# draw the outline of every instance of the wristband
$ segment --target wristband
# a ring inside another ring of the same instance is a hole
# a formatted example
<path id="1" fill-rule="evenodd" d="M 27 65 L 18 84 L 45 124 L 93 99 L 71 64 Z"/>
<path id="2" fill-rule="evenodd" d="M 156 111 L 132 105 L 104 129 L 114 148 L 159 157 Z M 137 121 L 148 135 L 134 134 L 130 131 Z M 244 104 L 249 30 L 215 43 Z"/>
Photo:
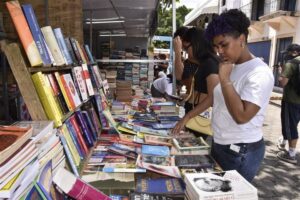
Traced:
<path id="1" fill-rule="evenodd" d="M 233 85 L 233 82 L 229 81 L 228 82 L 221 84 L 221 88 L 224 88 L 230 85 Z"/>

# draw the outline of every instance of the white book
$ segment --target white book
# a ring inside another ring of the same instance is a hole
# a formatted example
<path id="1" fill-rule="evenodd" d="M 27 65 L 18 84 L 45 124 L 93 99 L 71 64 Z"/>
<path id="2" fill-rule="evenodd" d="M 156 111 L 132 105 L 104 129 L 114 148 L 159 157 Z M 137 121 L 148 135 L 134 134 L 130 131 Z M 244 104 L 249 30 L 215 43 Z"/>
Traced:
<path id="1" fill-rule="evenodd" d="M 54 61 L 54 65 L 59 66 L 66 64 L 65 60 L 59 47 L 57 41 L 55 37 L 52 29 L 51 26 L 44 26 L 46 27 L 42 27 L 41 30 L 45 39 L 46 43 L 48 46 L 51 52 L 55 62 Z"/>
<path id="2" fill-rule="evenodd" d="M 82 72 L 83 76 L 84 80 L 85 80 L 89 96 L 95 95 L 94 94 L 94 89 L 91 81 L 90 76 L 88 69 L 87 64 L 83 63 L 85 64 L 82 64 L 83 74 Z"/>
<path id="3" fill-rule="evenodd" d="M 78 94 L 76 89 L 72 78 L 70 74 L 65 74 L 61 75 L 61 78 L 63 78 L 65 83 L 66 83 L 65 88 L 65 90 L 69 90 L 69 94 L 70 94 L 75 106 L 76 107 L 80 105 L 81 103 L 81 101 Z"/>
<path id="4" fill-rule="evenodd" d="M 257 189 L 253 186 L 245 179 L 235 170 L 228 171 L 217 173 L 193 173 L 189 174 L 189 173 L 185 174 L 185 180 L 187 193 L 194 199 L 205 200 L 218 200 L 225 199 L 244 200 L 242 199 L 248 200 L 253 199 L 258 200 Z"/>
<path id="5" fill-rule="evenodd" d="M 84 101 L 88 99 L 88 97 L 86 83 L 83 77 L 83 71 L 81 66 L 77 66 L 72 69 L 74 71 L 75 77 L 75 81 L 76 81 L 79 88 L 79 89 L 81 96 L 82 100 Z"/>

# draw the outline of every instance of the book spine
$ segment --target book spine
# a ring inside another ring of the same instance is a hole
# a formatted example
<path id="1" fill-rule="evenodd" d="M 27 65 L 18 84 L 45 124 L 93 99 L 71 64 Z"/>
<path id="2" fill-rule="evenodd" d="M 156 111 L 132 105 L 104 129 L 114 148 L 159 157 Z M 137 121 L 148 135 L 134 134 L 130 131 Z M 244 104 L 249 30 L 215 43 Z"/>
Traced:
<path id="1" fill-rule="evenodd" d="M 45 39 L 46 42 L 52 54 L 55 61 L 54 65 L 58 66 L 62 66 L 62 65 L 66 64 L 65 60 L 59 47 L 57 41 L 55 37 L 52 29 L 51 26 L 44 26 L 46 27 L 42 27 L 41 30 Z"/>
<path id="2" fill-rule="evenodd" d="M 61 50 L 66 61 L 67 65 L 71 65 L 73 62 L 66 45 L 62 32 L 61 28 L 57 28 L 53 30 L 59 46 Z"/>
<path id="3" fill-rule="evenodd" d="M 101 125 L 98 117 L 96 113 L 94 108 L 92 106 L 88 111 L 93 121 L 95 128 L 97 132 L 100 131 L 101 133 Z"/>
<path id="4" fill-rule="evenodd" d="M 91 81 L 90 76 L 88 69 L 87 64 L 82 64 L 82 75 L 84 80 L 85 80 L 88 92 L 88 93 L 90 96 L 94 95 L 94 89 Z"/>
<path id="5" fill-rule="evenodd" d="M 79 143 L 78 138 L 77 138 L 73 128 L 71 125 L 69 120 L 68 119 L 65 123 L 66 126 L 69 134 L 74 144 L 74 146 L 75 146 L 81 160 L 84 158 L 84 155 L 81 149 L 81 147 Z"/>
<path id="6" fill-rule="evenodd" d="M 82 69 L 79 65 L 78 67 L 74 67 L 72 70 L 74 79 L 77 84 L 83 101 L 86 101 L 84 100 L 88 99 L 87 90 L 85 82 L 82 76 Z"/>
<path id="7" fill-rule="evenodd" d="M 82 64 L 83 62 L 83 61 L 81 57 L 80 53 L 76 44 L 76 40 L 74 38 L 70 38 L 70 42 L 72 46 L 73 51 L 75 54 L 76 58 L 78 62 L 78 64 Z"/>
<path id="8" fill-rule="evenodd" d="M 90 62 L 95 63 L 95 61 L 91 53 L 89 46 L 87 44 L 85 45 L 84 46 L 84 47 L 89 58 Z"/>
<path id="9" fill-rule="evenodd" d="M 20 5 L 18 1 L 6 1 L 6 6 L 12 19 L 25 51 L 28 58 L 31 66 L 34 67 L 42 65 L 43 63 L 42 59 L 32 35 Z"/>
<path id="10" fill-rule="evenodd" d="M 79 52 L 81 58 L 83 62 L 83 63 L 87 64 L 87 60 L 86 60 L 81 47 L 78 41 L 76 40 L 75 39 L 75 43 Z"/>
<path id="11" fill-rule="evenodd" d="M 63 74 L 64 75 L 60 75 L 60 79 L 65 91 L 66 91 L 66 94 L 69 101 L 71 105 L 73 111 L 76 107 L 76 105 L 71 93 L 69 86 L 66 79 L 65 80 L 65 75 Z"/>
<path id="12" fill-rule="evenodd" d="M 81 144 L 86 155 L 89 151 L 88 148 L 83 137 L 83 134 L 78 125 L 74 115 L 70 117 L 70 121 L 74 129 L 78 139 L 79 139 L 79 141 Z"/>
<path id="13" fill-rule="evenodd" d="M 89 66 L 87 67 L 89 72 L 92 85 L 94 89 L 94 92 L 96 89 L 96 92 L 99 87 L 100 89 L 100 84 L 97 79 L 95 74 L 91 65 L 87 65 Z"/>
<path id="14" fill-rule="evenodd" d="M 70 40 L 71 39 L 67 37 L 65 38 L 64 38 L 66 45 L 68 51 L 70 55 L 73 62 L 73 64 L 78 65 L 78 62 L 75 54 L 72 47 Z"/>
<path id="15" fill-rule="evenodd" d="M 71 104 L 69 100 L 66 92 L 64 88 L 64 86 L 60 78 L 60 76 L 59 72 L 55 72 L 54 75 L 61 91 L 63 95 L 65 101 L 69 110 L 70 111 L 74 110 L 73 109 Z"/>
<path id="16" fill-rule="evenodd" d="M 93 146 L 93 141 L 91 137 L 90 138 L 91 134 L 88 129 L 87 125 L 82 115 L 81 111 L 76 111 L 75 114 L 76 118 L 80 125 L 79 127 L 80 127 L 83 133 L 85 139 L 88 146 L 91 147 Z"/>
<path id="17" fill-rule="evenodd" d="M 40 72 L 37 73 L 32 75 L 32 79 L 38 94 L 46 113 L 48 118 L 54 121 L 55 125 L 56 126 L 60 126 L 62 123 L 61 119 L 62 117 L 59 112 L 55 101 L 53 96 L 47 87 L 46 82 L 45 84 L 45 79 L 44 75 Z"/>
<path id="18" fill-rule="evenodd" d="M 67 144 L 70 150 L 74 160 L 76 166 L 79 166 L 80 162 L 80 158 L 79 153 L 77 150 L 77 149 L 73 141 L 67 128 L 66 124 L 63 124 L 61 128 L 61 132 L 65 138 L 67 142 Z"/>
<path id="19" fill-rule="evenodd" d="M 71 167 L 73 172 L 75 175 L 75 176 L 79 177 L 79 174 L 76 166 L 70 151 L 69 146 L 68 148 L 67 143 L 65 137 L 61 134 L 63 133 L 60 133 L 59 136 L 64 149 L 69 162 L 70 166 Z"/>
<path id="20" fill-rule="evenodd" d="M 85 121 L 86 120 L 88 127 L 90 130 L 92 134 L 91 135 L 94 141 L 98 140 L 97 139 L 97 132 L 89 116 L 87 111 L 82 111 L 82 113 L 84 117 Z"/>
<path id="21" fill-rule="evenodd" d="M 86 61 L 88 61 L 86 62 L 90 64 L 91 62 L 84 47 L 84 45 L 83 45 L 79 47 L 81 48 L 81 49 Z"/>
<path id="22" fill-rule="evenodd" d="M 46 43 L 45 42 L 40 28 L 38 23 L 33 9 L 31 5 L 29 4 L 24 4 L 26 5 L 22 5 L 23 11 L 27 20 L 29 26 L 34 40 L 39 51 L 41 57 L 43 61 L 44 66 L 50 66 L 52 63 L 51 59 L 46 47 Z"/>

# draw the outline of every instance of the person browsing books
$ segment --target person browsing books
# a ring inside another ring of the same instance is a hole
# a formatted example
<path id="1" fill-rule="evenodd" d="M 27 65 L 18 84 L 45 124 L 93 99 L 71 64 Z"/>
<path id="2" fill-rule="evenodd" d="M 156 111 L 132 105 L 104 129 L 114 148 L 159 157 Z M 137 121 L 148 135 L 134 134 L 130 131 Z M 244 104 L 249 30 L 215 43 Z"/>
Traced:
<path id="1" fill-rule="evenodd" d="M 200 114 L 205 111 L 212 106 L 213 100 L 213 90 L 215 86 L 219 83 L 218 70 L 218 60 L 212 46 L 209 41 L 205 38 L 204 31 L 200 29 L 194 27 L 190 28 L 182 38 L 182 45 L 183 49 L 188 52 L 188 62 L 197 64 L 190 67 L 195 67 L 193 72 L 190 71 L 191 76 L 194 78 L 194 87 L 190 89 L 192 90 L 193 94 L 189 100 L 189 105 L 185 107 L 187 112 L 183 118 L 177 123 L 175 127 L 172 131 L 173 134 L 178 134 L 184 127 L 190 119 Z M 179 39 L 177 42 L 180 43 Z"/>
<path id="2" fill-rule="evenodd" d="M 206 31 L 207 38 L 213 42 L 214 47 L 219 55 L 221 60 L 219 67 L 219 75 L 220 83 L 214 88 L 214 92 L 212 118 L 213 140 L 211 154 L 218 164 L 219 163 L 223 170 L 236 170 L 246 179 L 251 182 L 255 176 L 264 157 L 265 147 L 262 129 L 265 113 L 274 84 L 274 80 L 273 75 L 267 64 L 260 59 L 251 54 L 247 46 L 248 27 L 250 26 L 250 21 L 243 12 L 236 9 L 232 9 L 222 13 L 221 15 L 214 18 L 209 24 Z"/>
<path id="3" fill-rule="evenodd" d="M 151 88 L 151 93 L 152 97 L 159 98 L 164 98 L 169 99 L 168 96 L 172 94 L 172 84 L 173 78 L 172 74 L 168 74 L 167 76 L 164 76 L 155 80 L 152 85 Z"/>

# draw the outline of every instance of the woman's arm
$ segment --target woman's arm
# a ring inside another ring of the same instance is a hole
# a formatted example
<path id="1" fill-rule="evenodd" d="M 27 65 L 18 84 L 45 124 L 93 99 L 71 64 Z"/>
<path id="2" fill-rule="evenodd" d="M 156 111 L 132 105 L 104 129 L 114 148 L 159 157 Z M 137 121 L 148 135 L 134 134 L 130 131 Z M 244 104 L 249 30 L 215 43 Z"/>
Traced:
<path id="1" fill-rule="evenodd" d="M 175 68 L 175 72 L 176 80 L 181 80 L 182 78 L 182 77 L 184 66 L 182 59 L 181 52 L 182 44 L 181 40 L 179 36 L 176 36 L 178 37 L 174 38 L 173 42 L 175 55 L 175 62 L 174 64 Z"/>
<path id="2" fill-rule="evenodd" d="M 192 110 L 188 113 L 177 123 L 175 127 L 172 131 L 173 134 L 179 133 L 184 127 L 189 120 L 190 119 L 198 115 L 203 112 L 207 109 L 212 106 L 213 102 L 213 91 L 215 87 L 219 82 L 219 78 L 217 74 L 211 74 L 206 78 L 207 82 L 207 87 L 208 93 L 206 97 Z"/>
<path id="3" fill-rule="evenodd" d="M 248 122 L 256 115 L 260 108 L 259 106 L 253 103 L 246 101 L 242 100 L 238 93 L 236 92 L 232 82 L 231 82 L 229 78 L 233 67 L 233 64 L 229 63 L 221 63 L 220 66 L 219 70 L 219 74 L 222 91 L 224 98 L 226 106 L 233 119 L 239 124 L 243 124 Z"/>

